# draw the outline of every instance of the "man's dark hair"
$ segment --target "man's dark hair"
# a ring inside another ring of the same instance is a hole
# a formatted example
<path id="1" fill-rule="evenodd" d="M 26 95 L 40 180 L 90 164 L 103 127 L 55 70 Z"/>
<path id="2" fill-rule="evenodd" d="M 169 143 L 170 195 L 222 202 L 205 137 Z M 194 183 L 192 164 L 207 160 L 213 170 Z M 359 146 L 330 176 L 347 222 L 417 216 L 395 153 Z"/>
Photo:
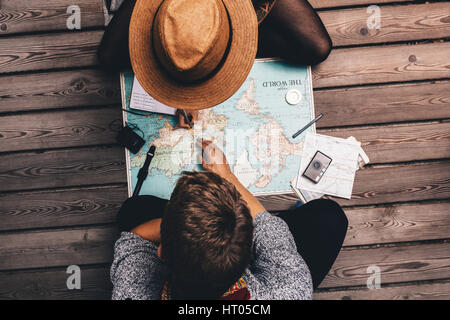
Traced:
<path id="1" fill-rule="evenodd" d="M 162 219 L 161 232 L 162 257 L 169 271 L 169 293 L 173 299 L 218 299 L 238 280 L 250 263 L 253 237 L 253 223 L 247 205 L 234 185 L 212 172 L 184 172 L 173 192 Z"/>

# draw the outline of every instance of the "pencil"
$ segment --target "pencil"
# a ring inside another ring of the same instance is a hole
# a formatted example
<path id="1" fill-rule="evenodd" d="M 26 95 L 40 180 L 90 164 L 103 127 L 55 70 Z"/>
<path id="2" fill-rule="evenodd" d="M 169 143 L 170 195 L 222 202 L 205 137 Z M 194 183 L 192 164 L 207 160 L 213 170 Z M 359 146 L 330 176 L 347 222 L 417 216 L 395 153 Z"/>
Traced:
<path id="1" fill-rule="evenodd" d="M 314 119 L 293 135 L 292 138 L 296 138 L 298 136 L 312 125 L 323 117 L 323 114 L 321 113 Z"/>

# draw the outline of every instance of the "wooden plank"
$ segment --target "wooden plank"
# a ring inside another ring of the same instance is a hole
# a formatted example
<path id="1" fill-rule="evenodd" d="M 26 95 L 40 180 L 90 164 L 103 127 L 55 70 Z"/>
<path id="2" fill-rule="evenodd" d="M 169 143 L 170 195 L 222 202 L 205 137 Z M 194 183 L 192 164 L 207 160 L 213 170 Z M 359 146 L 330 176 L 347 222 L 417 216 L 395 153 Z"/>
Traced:
<path id="1" fill-rule="evenodd" d="M 354 128 L 337 129 L 331 130 L 318 130 L 318 133 L 343 138 L 354 136 L 357 140 L 361 142 L 363 148 L 369 157 L 372 164 L 413 161 L 446 158 L 450 158 L 450 122 L 442 123 L 408 124 L 385 126 Z"/>
<path id="2" fill-rule="evenodd" d="M 318 288 L 324 288 L 354 286 L 366 286 L 368 278 L 374 273 L 367 272 L 368 266 L 376 266 L 380 268 L 381 276 L 381 285 L 389 283 L 393 283 L 450 278 L 450 243 L 437 243 L 435 244 L 399 245 L 391 247 L 383 247 L 363 249 L 342 250 L 339 255 L 331 270 L 322 283 Z"/>
<path id="3" fill-rule="evenodd" d="M 38 110 L 44 109 L 73 107 L 82 106 L 91 106 L 115 104 L 121 104 L 120 91 L 119 76 L 107 74 L 98 70 L 87 69 L 72 71 L 50 72 L 34 74 L 7 76 L 0 77 L 0 112 L 8 112 Z"/>
<path id="4" fill-rule="evenodd" d="M 0 270 L 25 269 L 62 266 L 90 264 L 111 263 L 113 255 L 113 246 L 118 237 L 118 233 L 115 227 L 106 227 L 86 228 L 63 230 L 53 230 L 13 233 L 0 234 Z"/>
<path id="5" fill-rule="evenodd" d="M 89 110 L 75 110 L 59 112 L 47 112 L 5 116 L 1 118 L 4 124 L 0 131 L 0 152 L 68 147 L 107 144 L 114 144 L 116 133 L 108 127 L 113 120 L 121 118 L 120 106 L 111 108 L 93 108 Z M 365 150 L 368 154 L 372 163 L 385 163 L 416 160 L 450 158 L 450 122 L 442 123 L 409 124 L 372 127 L 318 130 L 319 133 L 345 138 L 352 135 L 362 142 Z M 334 120 L 327 120 L 327 124 L 340 125 L 340 118 L 330 117 Z M 330 118 L 329 114 L 324 118 Z"/>
<path id="6" fill-rule="evenodd" d="M 66 284 L 67 278 L 71 275 L 66 273 L 66 268 L 45 270 L 33 270 L 5 272 L 0 272 L 0 299 L 5 300 L 90 300 L 99 299 L 106 300 L 111 298 L 112 286 L 109 277 L 109 267 L 92 267 L 80 266 L 81 272 L 81 290 L 69 290 Z"/>
<path id="7" fill-rule="evenodd" d="M 315 106 L 317 113 L 327 114 L 317 125 L 323 127 L 421 120 L 450 118 L 450 81 L 437 82 L 412 83 L 389 85 L 376 85 L 368 87 L 360 87 L 318 90 L 314 91 Z M 7 76 L 0 77 L 0 112 L 24 111 L 79 106 L 91 106 L 113 104 L 121 104 L 120 97 L 119 77 L 110 75 L 97 70 L 87 69 L 83 70 Z"/>
<path id="8" fill-rule="evenodd" d="M 372 290 L 364 288 L 334 291 L 323 291 L 314 293 L 314 299 L 317 300 L 450 300 L 450 281 L 446 280 L 444 281 L 429 283 L 410 284 L 397 286 L 381 287 L 380 289 Z"/>
<path id="9" fill-rule="evenodd" d="M 47 267 L 66 267 L 73 264 L 79 265 L 88 264 L 107 264 L 111 262 L 113 253 L 112 248 L 118 235 L 114 227 L 98 227 L 66 230 L 50 230 L 42 231 L 0 234 L 0 270 L 8 270 Z M 320 287 L 325 288 L 365 285 L 368 277 L 367 268 L 372 265 L 378 266 L 381 271 L 381 284 L 450 278 L 450 243 L 438 243 L 436 244 L 401 245 L 384 247 L 357 249 L 345 249 L 341 251 L 332 269 Z"/>
<path id="10" fill-rule="evenodd" d="M 123 149 L 118 147 L 105 148 L 57 150 L 38 153 L 7 154 L 0 156 L 0 191 L 7 191 L 89 185 L 115 183 L 124 183 L 126 178 Z M 357 172 L 352 199 L 351 200 L 335 199 L 344 206 L 436 199 L 445 199 L 449 197 L 450 193 L 448 186 L 450 182 L 449 162 L 438 162 L 432 163 L 376 167 L 363 169 Z M 288 210 L 297 199 L 292 194 L 260 197 L 266 208 L 273 211 Z"/>
<path id="11" fill-rule="evenodd" d="M 120 207 L 127 196 L 126 186 L 109 186 L 102 188 L 89 188 L 70 190 L 6 194 L 0 195 L 1 210 L 0 215 L 1 222 L 0 231 L 38 228 L 61 227 L 73 225 L 87 225 L 109 223 L 113 223 Z M 450 223 L 449 202 L 428 204 L 410 204 L 363 208 L 350 208 L 344 209 L 349 220 L 349 226 L 344 245 L 366 245 L 370 244 L 443 239 L 449 237 Z"/>
<path id="12" fill-rule="evenodd" d="M 339 49 L 333 50 L 327 60 L 313 68 L 313 84 L 315 88 L 341 86 L 369 84 L 388 82 L 394 82 L 446 78 L 450 78 L 450 63 L 448 57 L 450 54 L 450 42 L 440 42 L 436 43 L 432 43 L 413 45 L 393 45 L 377 47 L 366 47 Z"/>
<path id="13" fill-rule="evenodd" d="M 104 27 L 104 17 L 102 0 L 79 0 L 75 1 L 69 0 L 34 0 L 31 2 L 27 0 L 2 0 L 0 4 L 0 35 L 30 32 L 44 31 L 63 30 L 68 31 L 67 24 L 67 19 L 72 16 L 72 11 L 67 9 L 72 5 L 77 5 L 80 10 L 80 23 L 81 29 L 92 27 Z"/>
<path id="14" fill-rule="evenodd" d="M 389 85 L 380 85 L 322 90 L 314 90 L 314 97 L 316 113 L 322 113 L 326 115 L 317 124 L 318 128 L 325 127 L 366 124 L 385 123 L 390 123 L 404 121 L 426 120 L 450 118 L 450 81 L 439 81 L 435 82 L 412 83 Z"/>
<path id="15" fill-rule="evenodd" d="M 376 203 L 385 203 L 435 199 L 447 199 L 450 195 L 450 162 L 441 162 L 439 163 L 431 163 L 408 165 L 389 167 L 381 167 L 362 170 L 357 175 L 354 186 L 352 200 L 338 200 L 341 204 L 346 206 Z"/>
<path id="16" fill-rule="evenodd" d="M 46 69 L 77 67 L 96 65 L 97 61 L 96 52 L 104 30 L 99 31 L 94 31 L 50 34 L 21 36 L 10 38 L 0 38 L 0 48 L 2 48 L 0 54 L 0 73 L 16 72 Z"/>
<path id="17" fill-rule="evenodd" d="M 450 7 L 449 3 L 432 3 L 403 6 L 405 5 L 387 6 L 379 7 L 380 17 L 380 28 L 368 28 L 368 21 L 375 12 L 371 11 L 367 12 L 367 7 L 357 9 L 333 10 L 321 12 L 319 14 L 332 40 L 334 46 L 341 46 L 392 42 L 431 39 L 446 38 L 450 36 L 450 18 L 449 11 Z"/>
<path id="18" fill-rule="evenodd" d="M 124 154 L 123 148 L 117 147 L 93 148 L 61 150 L 56 150 L 44 152 L 13 154 L 0 155 L 0 191 L 28 190 L 31 189 L 50 188 L 115 183 L 126 183 L 126 174 Z"/>
<path id="19" fill-rule="evenodd" d="M 415 0 L 338 0 L 340 1 L 332 0 L 309 0 L 308 2 L 316 9 L 327 8 L 340 7 L 349 6 L 368 5 L 383 4 L 395 2 L 395 3 L 406 2 L 412 2 Z"/>
<path id="20" fill-rule="evenodd" d="M 382 30 L 367 29 L 367 20 L 370 15 L 366 7 L 348 10 L 340 10 L 320 12 L 319 14 L 332 37 L 334 45 L 343 45 L 356 43 L 369 43 L 395 41 L 399 38 L 403 41 L 409 40 L 426 39 L 425 35 L 434 32 L 432 37 L 446 37 L 437 35 L 444 33 L 446 24 L 445 14 L 446 4 L 432 4 L 426 5 L 394 6 L 385 6 L 380 10 L 383 23 Z M 0 35 L 31 32 L 43 32 L 59 30 L 67 30 L 67 19 L 72 15 L 67 13 L 67 8 L 74 3 L 66 0 L 54 0 L 48 1 L 36 0 L 30 5 L 29 1 L 5 0 L 1 3 Z M 80 0 L 76 3 L 80 8 L 82 29 L 92 27 L 103 27 L 104 19 L 102 1 Z M 376 4 L 377 1 L 341 1 L 332 3 L 317 0 L 311 4 L 316 8 L 322 8 L 370 4 Z M 378 1 L 385 4 L 390 1 Z"/>
<path id="21" fill-rule="evenodd" d="M 449 63 L 447 58 L 450 54 L 450 42 L 413 45 L 396 45 L 379 47 L 351 48 L 333 50 L 328 59 L 313 69 L 314 88 L 326 87 L 400 81 L 424 80 L 450 77 Z M 50 34 L 17 37 L 10 39 L 0 39 L 0 47 L 4 48 L 0 54 L 0 68 L 3 73 L 44 69 L 91 66 L 97 64 L 96 50 L 102 35 L 103 31 L 89 31 L 76 33 Z M 388 55 L 389 59 L 385 59 Z"/>
<path id="22" fill-rule="evenodd" d="M 109 279 L 109 267 L 87 267 L 81 266 L 81 286 L 82 290 L 68 290 L 66 286 L 67 276 L 66 269 L 30 271 L 13 271 L 0 273 L 0 281 L 3 285 L 0 288 L 0 299 L 4 300 L 17 299 L 23 300 L 27 299 L 52 300 L 70 300 L 74 299 L 81 300 L 109 299 L 111 295 L 112 286 Z M 450 280 L 438 281 L 439 282 L 413 284 L 397 285 L 385 287 L 375 290 L 370 290 L 365 287 L 354 289 L 334 291 L 320 291 L 314 293 L 314 300 L 435 300 L 446 300 L 450 299 Z"/>
<path id="23" fill-rule="evenodd" d="M 332 198 L 340 204 L 344 206 L 363 205 L 378 204 L 436 199 L 447 199 L 450 195 L 450 163 L 447 161 L 443 162 L 404 165 L 386 166 L 367 168 L 357 171 L 351 200 L 336 198 Z M 299 199 L 293 194 L 285 194 L 260 197 L 259 198 L 267 210 L 272 211 L 278 211 L 289 210 Z"/>
<path id="24" fill-rule="evenodd" d="M 14 193 L 0 194 L 0 219 L 2 222 L 0 225 L 0 230 L 11 230 L 73 226 L 114 223 L 116 216 L 123 202 L 127 197 L 127 188 L 124 184 L 117 186 L 113 186 L 90 188 L 18 193 Z"/>
<path id="25" fill-rule="evenodd" d="M 442 202 L 442 203 L 422 204 L 409 204 L 367 208 L 349 208 L 344 210 L 349 221 L 349 225 L 346 238 L 345 237 L 344 246 L 364 245 L 413 241 L 418 241 L 442 239 L 450 238 L 450 202 Z"/>
<path id="26" fill-rule="evenodd" d="M 117 132 L 111 130 L 109 126 L 113 121 L 118 120 L 119 126 L 121 125 L 122 113 L 120 105 L 109 108 L 93 108 L 89 110 L 74 110 L 59 112 L 30 113 L 0 117 L 3 124 L 0 130 L 0 152 L 23 150 L 45 149 L 63 147 L 72 147 L 115 143 L 115 139 Z"/>

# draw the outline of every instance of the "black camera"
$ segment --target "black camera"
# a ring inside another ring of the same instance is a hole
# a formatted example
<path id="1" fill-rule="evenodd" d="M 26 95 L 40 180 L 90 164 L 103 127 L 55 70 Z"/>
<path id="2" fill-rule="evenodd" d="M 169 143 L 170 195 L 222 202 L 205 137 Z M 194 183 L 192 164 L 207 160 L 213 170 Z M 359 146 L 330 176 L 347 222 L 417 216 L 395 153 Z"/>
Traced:
<path id="1" fill-rule="evenodd" d="M 304 172 L 303 175 L 304 176 L 310 180 L 315 183 L 318 183 L 328 168 L 332 161 L 332 159 L 326 155 L 319 151 L 317 151 Z"/>
<path id="2" fill-rule="evenodd" d="M 134 154 L 138 152 L 142 147 L 145 144 L 145 140 L 132 130 L 129 126 L 124 126 L 119 132 L 116 138 L 119 144 L 128 149 Z"/>

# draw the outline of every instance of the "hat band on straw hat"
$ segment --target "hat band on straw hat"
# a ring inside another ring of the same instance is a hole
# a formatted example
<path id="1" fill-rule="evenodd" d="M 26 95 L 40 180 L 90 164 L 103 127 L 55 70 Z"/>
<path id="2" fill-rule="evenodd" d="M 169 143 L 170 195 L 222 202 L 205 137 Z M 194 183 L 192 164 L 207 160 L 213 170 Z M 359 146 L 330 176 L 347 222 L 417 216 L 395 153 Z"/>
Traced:
<path id="1" fill-rule="evenodd" d="M 246 79 L 256 56 L 258 32 L 258 22 L 251 0 L 137 0 L 130 23 L 129 38 L 130 56 L 133 70 L 140 84 L 155 99 L 169 106 L 188 110 L 208 108 L 221 103 L 233 95 L 241 86 Z"/>

